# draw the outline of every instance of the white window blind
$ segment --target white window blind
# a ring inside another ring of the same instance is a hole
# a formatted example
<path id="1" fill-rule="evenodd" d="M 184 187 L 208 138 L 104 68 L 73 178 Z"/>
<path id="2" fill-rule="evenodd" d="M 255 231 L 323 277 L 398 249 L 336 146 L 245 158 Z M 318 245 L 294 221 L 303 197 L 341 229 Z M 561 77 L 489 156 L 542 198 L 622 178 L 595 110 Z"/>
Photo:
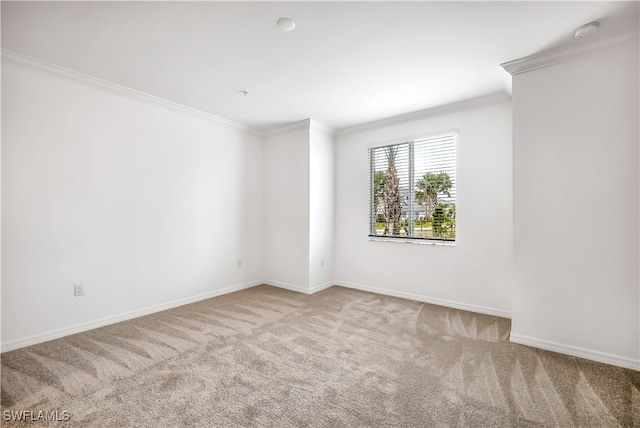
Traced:
<path id="1" fill-rule="evenodd" d="M 369 235 L 400 239 L 404 238 L 445 241 L 455 241 L 456 221 L 456 134 L 450 134 L 397 144 L 369 149 L 370 173 L 369 200 L 370 204 L 369 227 Z"/>

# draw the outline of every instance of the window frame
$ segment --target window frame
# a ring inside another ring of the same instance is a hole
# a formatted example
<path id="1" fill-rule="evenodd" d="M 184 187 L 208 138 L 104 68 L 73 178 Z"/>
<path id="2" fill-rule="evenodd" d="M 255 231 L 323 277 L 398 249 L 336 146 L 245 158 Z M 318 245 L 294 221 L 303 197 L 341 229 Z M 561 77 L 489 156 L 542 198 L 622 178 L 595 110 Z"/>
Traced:
<path id="1" fill-rule="evenodd" d="M 415 162 L 414 143 L 426 140 L 435 139 L 443 137 L 454 137 L 454 169 L 457 178 L 459 132 L 457 129 L 449 129 L 443 131 L 404 138 L 399 138 L 371 144 L 366 146 L 368 162 L 368 202 L 367 200 L 369 222 L 368 227 L 368 241 L 406 243 L 424 245 L 449 246 L 456 246 L 458 238 L 457 233 L 455 239 L 422 238 L 402 236 L 375 235 L 371 234 L 375 215 L 372 205 L 373 201 L 374 181 L 375 170 L 374 166 L 373 151 L 380 148 L 406 144 L 409 146 L 409 188 L 413 189 L 411 194 L 410 207 L 415 199 L 414 166 Z M 455 203 L 457 207 L 457 179 L 456 180 L 456 190 Z M 411 220 L 415 221 L 415 217 Z"/>

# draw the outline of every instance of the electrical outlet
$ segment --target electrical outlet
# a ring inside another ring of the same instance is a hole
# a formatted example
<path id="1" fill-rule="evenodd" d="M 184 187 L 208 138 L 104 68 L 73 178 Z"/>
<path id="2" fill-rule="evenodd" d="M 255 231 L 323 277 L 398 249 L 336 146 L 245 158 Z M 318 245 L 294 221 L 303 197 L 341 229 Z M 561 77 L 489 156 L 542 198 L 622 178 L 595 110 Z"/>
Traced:
<path id="1" fill-rule="evenodd" d="M 237 259 L 237 267 L 242 267 L 242 259 Z"/>
<path id="2" fill-rule="evenodd" d="M 74 295 L 75 297 L 82 296 L 85 294 L 85 286 L 82 284 L 75 284 L 74 287 Z"/>
<path id="3" fill-rule="evenodd" d="M 323 267 L 324 267 L 324 259 L 321 259 L 320 262 L 320 266 Z"/>

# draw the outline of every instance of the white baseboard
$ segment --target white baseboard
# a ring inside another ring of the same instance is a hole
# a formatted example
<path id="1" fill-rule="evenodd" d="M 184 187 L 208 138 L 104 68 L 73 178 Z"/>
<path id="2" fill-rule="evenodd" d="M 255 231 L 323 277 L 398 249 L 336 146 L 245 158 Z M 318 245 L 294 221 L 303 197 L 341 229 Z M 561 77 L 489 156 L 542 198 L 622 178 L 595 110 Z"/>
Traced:
<path id="1" fill-rule="evenodd" d="M 280 282 L 280 281 L 266 279 L 262 281 L 264 284 L 288 290 L 310 295 L 323 290 L 330 287 L 334 285 L 333 281 L 318 285 L 309 288 L 302 286 Z"/>
<path id="2" fill-rule="evenodd" d="M 139 317 L 188 304 L 253 287 L 264 283 L 259 280 L 220 289 L 186 298 L 176 300 L 166 303 L 152 306 L 95 320 L 78 324 L 23 338 L 14 340 L 4 343 L 0 346 L 1 352 L 5 352 L 41 343 L 66 336 L 86 331 Z"/>
<path id="3" fill-rule="evenodd" d="M 510 335 L 510 341 L 518 344 L 530 346 L 569 355 L 604 363 L 635 370 L 640 370 L 640 359 L 635 359 L 588 349 L 577 347 L 518 334 L 512 332 Z"/>
<path id="4" fill-rule="evenodd" d="M 292 291 L 298 292 L 304 294 L 312 294 L 321 290 L 319 289 L 316 290 L 317 287 L 310 289 L 304 286 L 296 285 L 274 280 L 269 279 L 265 279 L 262 284 L 264 284 Z M 330 282 L 327 286 L 331 286 Z"/>
<path id="5" fill-rule="evenodd" d="M 303 286 L 286 283 L 269 279 L 265 279 L 261 282 L 264 284 L 276 287 L 305 294 L 310 294 L 308 288 Z"/>
<path id="6" fill-rule="evenodd" d="M 329 282 L 311 287 L 309 291 L 309 294 L 313 294 L 323 290 L 329 288 L 334 285 L 334 282 L 333 281 L 329 281 Z"/>
<path id="7" fill-rule="evenodd" d="M 393 290 L 375 287 L 359 284 L 342 281 L 334 281 L 334 284 L 345 287 L 396 297 L 443 306 L 489 315 L 505 318 L 511 318 L 511 312 L 493 308 L 447 300 Z"/>

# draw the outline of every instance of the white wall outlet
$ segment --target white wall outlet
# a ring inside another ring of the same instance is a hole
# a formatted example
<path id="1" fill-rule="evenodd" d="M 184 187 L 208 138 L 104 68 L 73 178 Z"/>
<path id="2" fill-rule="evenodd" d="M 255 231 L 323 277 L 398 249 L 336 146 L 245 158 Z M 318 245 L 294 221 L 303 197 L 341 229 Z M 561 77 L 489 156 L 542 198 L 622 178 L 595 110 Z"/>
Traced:
<path id="1" fill-rule="evenodd" d="M 321 259 L 320 262 L 320 266 L 323 267 L 324 267 L 324 259 Z"/>
<path id="2" fill-rule="evenodd" d="M 74 287 L 74 296 L 78 297 L 79 296 L 83 296 L 85 293 L 85 288 L 84 284 L 75 284 Z"/>
<path id="3" fill-rule="evenodd" d="M 237 259 L 237 267 L 242 267 L 242 259 L 238 258 L 240 259 Z"/>

